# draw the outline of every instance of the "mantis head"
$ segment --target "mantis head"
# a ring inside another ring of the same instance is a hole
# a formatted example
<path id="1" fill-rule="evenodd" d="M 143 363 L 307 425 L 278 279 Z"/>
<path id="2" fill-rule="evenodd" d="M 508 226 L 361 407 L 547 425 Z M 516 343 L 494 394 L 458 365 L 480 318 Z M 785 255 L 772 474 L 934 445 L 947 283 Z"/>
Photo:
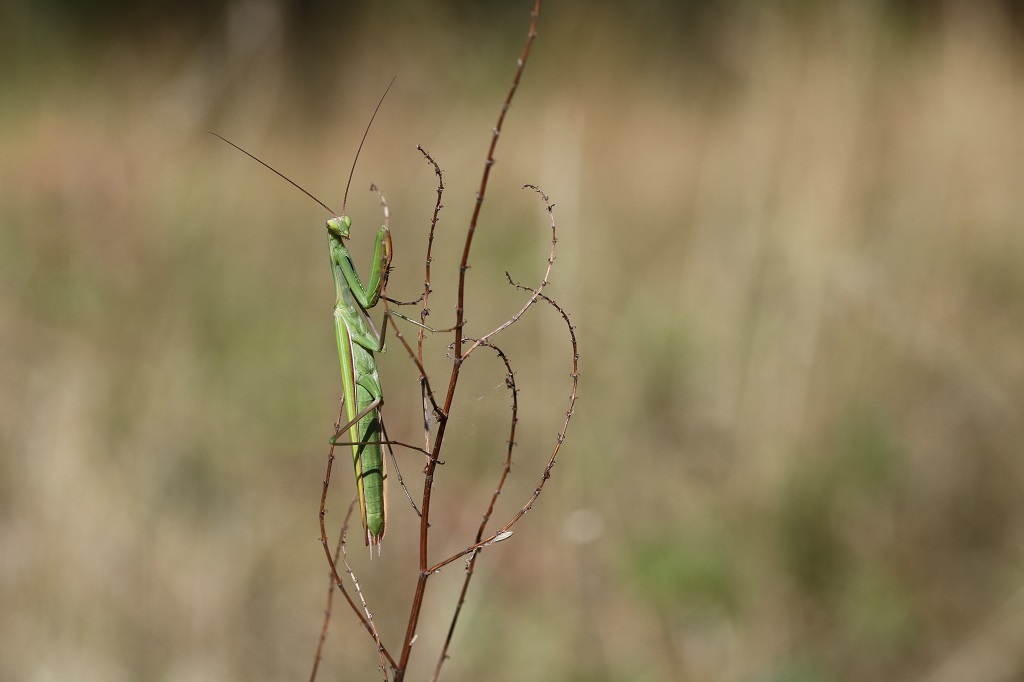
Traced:
<path id="1" fill-rule="evenodd" d="M 326 223 L 328 231 L 332 234 L 343 239 L 348 239 L 350 234 L 351 221 L 350 217 L 346 215 L 330 218 Z"/>

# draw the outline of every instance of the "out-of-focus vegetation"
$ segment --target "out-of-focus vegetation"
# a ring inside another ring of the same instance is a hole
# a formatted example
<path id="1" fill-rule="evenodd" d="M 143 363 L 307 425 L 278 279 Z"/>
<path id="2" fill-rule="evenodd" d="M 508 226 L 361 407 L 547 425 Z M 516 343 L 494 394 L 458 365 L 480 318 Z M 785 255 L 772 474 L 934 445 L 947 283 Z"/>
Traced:
<path id="1" fill-rule="evenodd" d="M 547 249 L 545 213 L 523 182 L 538 182 L 556 203 L 560 252 L 550 293 L 574 313 L 583 353 L 582 399 L 552 482 L 512 539 L 484 553 L 447 669 L 448 679 L 995 682 L 1024 676 L 1024 59 L 1015 3 L 949 2 L 550 4 L 499 149 L 471 274 L 470 333 L 488 330 L 515 308 L 503 271 L 529 282 L 540 274 Z M 434 323 L 450 319 L 458 254 L 491 131 L 523 40 L 530 3 L 365 3 L 355 8 L 249 0 L 193 10 L 142 2 L 82 11 L 56 2 L 4 5 L 0 113 L 0 675 L 2 680 L 296 680 L 308 675 L 327 582 L 315 518 L 328 438 L 340 391 L 330 314 L 333 303 L 321 209 L 204 131 L 215 130 L 250 149 L 337 208 L 355 146 L 375 101 L 392 75 L 399 77 L 371 132 L 348 200 L 360 268 L 380 216 L 369 180 L 388 193 L 397 255 L 390 293 L 417 295 L 435 178 L 413 146 L 421 142 L 444 166 L 448 188 L 436 247 Z M 508 399 L 499 364 L 481 356 L 461 392 L 448 461 L 438 476 L 437 554 L 466 545 L 500 465 Z M 522 430 L 505 515 L 528 494 L 560 423 L 569 371 L 557 316 L 537 308 L 503 344 L 520 373 Z M 384 638 L 399 639 L 414 581 L 414 517 L 393 488 L 393 519 L 381 561 L 352 553 Z M 338 609 L 322 679 L 372 679 L 376 659 L 369 637 Z M 411 679 L 421 679 L 444 635 L 460 575 L 458 563 L 432 582 Z M 383 366 L 391 428 L 414 435 L 419 412 L 414 372 L 395 343 Z M 329 518 L 337 522 L 353 484 L 342 466 Z"/>

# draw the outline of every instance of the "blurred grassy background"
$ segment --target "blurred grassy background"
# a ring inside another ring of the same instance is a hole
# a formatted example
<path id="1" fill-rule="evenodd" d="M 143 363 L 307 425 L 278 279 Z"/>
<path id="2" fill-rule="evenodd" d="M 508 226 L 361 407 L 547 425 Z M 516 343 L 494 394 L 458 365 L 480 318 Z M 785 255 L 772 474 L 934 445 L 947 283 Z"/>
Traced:
<path id="1" fill-rule="evenodd" d="M 444 679 L 996 682 L 1024 679 L 1024 231 L 1024 47 L 1020 2 L 734 2 L 549 4 L 499 150 L 471 272 L 470 333 L 482 333 L 508 315 L 518 300 L 501 273 L 535 281 L 547 256 L 545 213 L 523 182 L 539 182 L 555 201 L 561 247 L 550 292 L 574 314 L 582 356 L 581 402 L 550 486 L 511 540 L 484 553 Z M 525 34 L 530 2 L 395 3 L 357 7 L 248 0 L 229 3 L 10 3 L 0 8 L 0 368 L 0 678 L 7 680 L 295 680 L 308 676 L 327 582 L 315 517 L 329 431 L 340 390 L 330 313 L 333 303 L 320 208 L 204 131 L 214 129 L 256 153 L 337 208 L 358 137 L 387 81 L 398 77 L 363 150 L 349 205 L 360 269 L 380 212 L 366 185 L 376 181 L 390 198 L 397 268 L 388 291 L 415 297 L 436 179 L 413 146 L 422 143 L 446 169 L 447 194 L 435 252 L 434 322 L 450 318 L 459 249 L 492 128 Z M 466 375 L 437 488 L 434 557 L 466 545 L 500 465 L 508 401 L 499 364 L 481 354 Z M 504 340 L 523 390 L 518 459 L 500 517 L 528 495 L 560 424 L 570 368 L 559 319 L 538 307 Z M 385 640 L 398 642 L 414 582 L 414 517 L 392 488 L 393 519 L 383 557 L 369 565 L 360 546 L 352 555 Z M 339 608 L 321 679 L 372 679 L 376 658 L 366 634 Z M 424 679 L 446 630 L 462 563 L 432 580 L 410 679 Z M 391 429 L 414 439 L 418 409 L 414 374 L 394 343 L 383 364 Z M 353 486 L 342 465 L 329 518 L 337 522 Z M 434 344 L 432 366 L 441 378 L 446 341 Z"/>

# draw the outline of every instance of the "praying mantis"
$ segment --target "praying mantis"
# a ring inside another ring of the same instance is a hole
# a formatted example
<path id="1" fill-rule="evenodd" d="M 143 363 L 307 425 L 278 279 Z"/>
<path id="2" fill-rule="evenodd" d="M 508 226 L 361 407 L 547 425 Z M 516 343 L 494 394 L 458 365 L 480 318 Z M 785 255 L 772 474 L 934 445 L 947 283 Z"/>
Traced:
<path id="1" fill-rule="evenodd" d="M 347 198 L 358 157 L 375 116 L 390 88 L 390 83 L 377 105 L 357 150 L 348 179 L 340 215 L 292 180 L 255 156 L 216 133 L 211 133 L 281 177 L 315 201 L 334 216 L 326 221 L 331 266 L 336 296 L 334 319 L 343 390 L 343 402 L 347 423 L 341 426 L 330 440 L 331 445 L 350 445 L 366 545 L 379 551 L 386 530 L 387 484 L 386 462 L 383 456 L 381 411 L 383 392 L 374 354 L 384 352 L 385 324 L 379 331 L 367 312 L 379 302 L 385 289 L 393 251 L 389 228 L 383 224 L 377 232 L 370 273 L 365 286 L 358 275 L 345 242 L 349 239 L 352 220 L 346 213 Z M 339 440 L 344 433 L 349 437 L 345 443 Z"/>
<path id="2" fill-rule="evenodd" d="M 332 270 L 336 293 L 334 316 L 346 414 L 349 421 L 330 441 L 333 446 L 341 433 L 349 431 L 360 508 L 367 545 L 380 547 L 386 528 L 387 479 L 382 449 L 380 409 L 384 399 L 374 353 L 385 351 L 384 333 L 377 330 L 366 311 L 377 304 L 385 284 L 392 255 L 392 245 L 388 228 L 382 224 L 377 233 L 371 271 L 366 288 L 360 281 L 344 241 L 349 238 L 351 219 L 345 214 L 327 220 Z"/>

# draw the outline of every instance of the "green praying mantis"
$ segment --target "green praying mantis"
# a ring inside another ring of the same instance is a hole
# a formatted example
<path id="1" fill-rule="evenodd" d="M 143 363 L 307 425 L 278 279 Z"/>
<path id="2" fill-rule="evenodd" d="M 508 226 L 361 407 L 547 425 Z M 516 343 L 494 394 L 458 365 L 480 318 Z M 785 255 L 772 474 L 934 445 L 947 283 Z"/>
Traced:
<path id="1" fill-rule="evenodd" d="M 348 431 L 352 449 L 359 503 L 367 544 L 379 546 L 386 530 L 387 478 L 382 448 L 380 409 L 384 399 L 374 353 L 385 351 L 384 333 L 377 330 L 366 311 L 376 305 L 385 285 L 392 255 L 392 246 L 388 228 L 382 224 L 377 233 L 370 277 L 365 288 L 360 280 L 344 242 L 349 236 L 351 219 L 345 214 L 327 220 L 332 270 L 336 293 L 334 317 L 346 412 L 349 421 L 330 441 L 335 445 L 340 434 Z"/>
<path id="2" fill-rule="evenodd" d="M 351 445 L 359 503 L 366 543 L 372 549 L 375 544 L 378 552 L 387 527 L 387 475 L 383 449 L 381 413 L 383 393 L 374 353 L 384 353 L 386 324 L 378 331 L 368 313 L 383 296 L 392 257 L 392 244 L 388 226 L 382 225 L 377 232 L 370 274 L 365 286 L 358 275 L 345 242 L 350 238 L 351 218 L 345 214 L 348 193 L 358 157 L 375 116 L 390 88 L 390 83 L 377 105 L 357 150 L 348 179 L 340 215 L 296 183 L 260 159 L 216 133 L 212 133 L 287 181 L 331 213 L 333 217 L 326 221 L 331 266 L 336 296 L 334 318 L 343 389 L 343 402 L 347 423 L 341 426 L 330 440 L 331 445 Z M 346 433 L 348 441 L 339 440 Z"/>

